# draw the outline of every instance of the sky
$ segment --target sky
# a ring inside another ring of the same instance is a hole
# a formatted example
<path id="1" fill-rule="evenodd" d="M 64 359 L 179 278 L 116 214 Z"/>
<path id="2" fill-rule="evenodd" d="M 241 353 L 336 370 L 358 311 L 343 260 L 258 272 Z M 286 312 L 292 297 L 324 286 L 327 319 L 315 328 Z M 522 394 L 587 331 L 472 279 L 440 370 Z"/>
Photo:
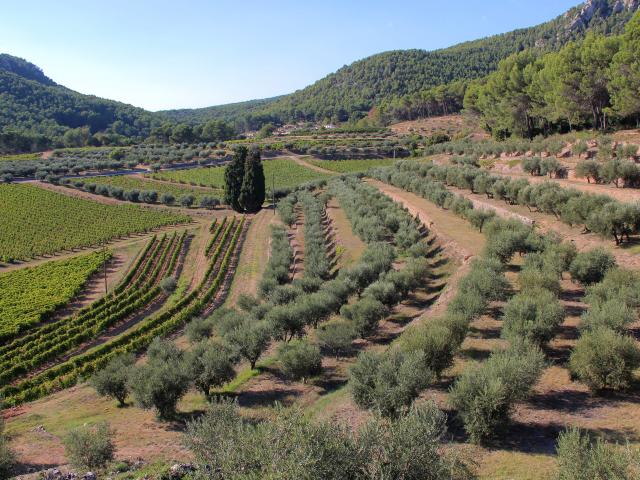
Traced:
<path id="1" fill-rule="evenodd" d="M 304 1 L 274 0 L 268 1 L 240 0 L 111 0 L 104 2 L 93 0 L 1 0 L 0 5 L 0 51 L 24 58 L 40 67 L 56 82 L 79 92 L 121 101 L 152 110 L 204 107 L 289 93 L 306 86 L 347 64 L 382 51 L 415 48 L 429 50 L 541 23 L 556 17 L 577 4 L 579 0 L 325 0 Z"/>

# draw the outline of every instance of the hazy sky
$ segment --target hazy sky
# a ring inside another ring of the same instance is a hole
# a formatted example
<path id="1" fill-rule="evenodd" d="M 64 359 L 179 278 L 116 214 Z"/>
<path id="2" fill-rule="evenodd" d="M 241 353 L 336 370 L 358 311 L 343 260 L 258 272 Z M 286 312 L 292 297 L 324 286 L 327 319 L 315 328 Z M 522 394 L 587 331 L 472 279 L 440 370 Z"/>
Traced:
<path id="1" fill-rule="evenodd" d="M 111 0 L 100 2 L 95 0 L 23 1 L 3 0 L 0 4 L 0 52 L 22 57 L 38 65 L 53 80 L 77 91 L 122 101 L 152 110 L 206 106 L 285 94 L 306 86 L 344 65 L 364 57 L 387 50 L 414 48 L 432 50 L 460 42 L 537 24 L 552 18 L 577 4 L 580 0 L 361 0 L 285 1 L 221 0 L 217 1 Z"/>

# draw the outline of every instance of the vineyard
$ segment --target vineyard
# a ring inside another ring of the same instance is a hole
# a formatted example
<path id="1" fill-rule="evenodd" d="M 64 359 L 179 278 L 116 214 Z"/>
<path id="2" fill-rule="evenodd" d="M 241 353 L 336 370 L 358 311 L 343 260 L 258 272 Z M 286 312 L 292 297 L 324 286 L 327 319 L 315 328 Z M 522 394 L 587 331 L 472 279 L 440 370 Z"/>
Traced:
<path id="1" fill-rule="evenodd" d="M 330 178 L 329 174 L 320 173 L 299 165 L 292 160 L 288 159 L 272 159 L 263 162 L 265 178 L 269 189 L 274 180 L 276 189 L 289 188 L 306 183 Z M 212 167 L 210 168 L 200 168 L 167 172 L 163 172 L 152 175 L 152 178 L 162 180 L 218 188 L 223 188 L 224 184 L 224 167 Z"/>
<path id="2" fill-rule="evenodd" d="M 65 260 L 50 262 L 37 266 L 0 274 L 0 290 L 2 294 L 0 298 L 0 340 L 4 342 L 29 329 L 48 318 L 57 310 L 68 303 L 71 299 L 77 295 L 91 275 L 111 256 L 110 252 L 98 252 Z"/>
<path id="3" fill-rule="evenodd" d="M 0 185 L 0 204 L 2 204 L 2 215 L 0 219 L 0 262 L 10 262 L 16 260 L 26 260 L 39 256 L 82 247 L 88 247 L 136 233 L 147 232 L 159 227 L 189 222 L 190 218 L 186 216 L 142 209 L 136 206 L 122 205 L 116 206 L 99 204 L 94 202 L 70 197 L 28 185 Z"/>
<path id="4" fill-rule="evenodd" d="M 125 192 L 136 191 L 141 192 L 148 191 L 152 191 L 156 192 L 158 200 L 162 203 L 179 205 L 182 198 L 187 197 L 193 197 L 193 205 L 199 205 L 204 197 L 209 197 L 220 198 L 223 194 L 222 190 L 216 189 L 192 188 L 188 186 L 177 185 L 173 183 L 154 181 L 150 179 L 141 177 L 120 175 L 109 177 L 104 176 L 100 177 L 86 177 L 79 180 L 72 180 L 68 185 L 98 194 L 110 196 L 118 198 L 118 191 L 114 193 L 113 188 L 121 190 L 123 197 Z M 104 189 L 100 186 L 112 187 Z M 162 199 L 168 199 L 164 203 Z"/>
<path id="5" fill-rule="evenodd" d="M 219 302 L 218 295 L 232 273 L 229 267 L 237 254 L 241 241 L 241 235 L 246 227 L 245 219 L 235 219 L 219 223 L 213 233 L 217 238 L 204 277 L 197 287 L 172 304 L 152 314 L 153 309 L 159 307 L 166 295 L 160 285 L 162 279 L 178 274 L 177 269 L 184 251 L 186 233 L 154 237 L 145 248 L 131 270 L 113 292 L 70 318 L 44 325 L 0 347 L 0 363 L 2 367 L 0 394 L 9 405 L 31 400 L 74 384 L 105 364 L 113 357 L 124 352 L 138 352 L 159 335 L 165 335 L 183 326 L 196 315 L 209 311 Z M 125 331 L 102 344 L 98 340 L 101 334 L 115 328 Z M 56 359 L 61 360 L 43 369 L 40 367 Z M 32 373 L 27 379 L 14 381 L 27 373 Z"/>
<path id="6" fill-rule="evenodd" d="M 309 163 L 321 168 L 341 174 L 363 172 L 365 172 L 371 168 L 391 166 L 395 161 L 394 159 L 390 159 L 374 159 L 352 160 L 321 160 L 313 159 L 309 160 Z"/>

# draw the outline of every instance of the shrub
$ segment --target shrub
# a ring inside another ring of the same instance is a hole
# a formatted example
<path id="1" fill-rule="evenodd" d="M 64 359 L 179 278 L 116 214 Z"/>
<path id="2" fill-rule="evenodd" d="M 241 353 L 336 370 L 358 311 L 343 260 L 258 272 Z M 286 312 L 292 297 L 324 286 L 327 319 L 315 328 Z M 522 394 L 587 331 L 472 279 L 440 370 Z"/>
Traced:
<path id="1" fill-rule="evenodd" d="M 171 277 L 167 277 L 162 280 L 161 279 L 160 285 L 161 289 L 167 294 L 174 292 L 177 287 L 177 282 L 175 278 Z"/>
<path id="2" fill-rule="evenodd" d="M 615 267 L 616 263 L 613 255 L 602 248 L 596 248 L 589 251 L 577 254 L 571 265 L 569 270 L 573 279 L 578 281 L 586 285 L 591 285 L 600 282 L 604 277 L 608 270 Z"/>
<path id="3" fill-rule="evenodd" d="M 204 341 L 195 345 L 186 355 L 185 359 L 189 376 L 197 388 L 209 399 L 211 387 L 220 387 L 225 383 L 233 379 L 235 375 L 233 354 L 227 346 L 219 342 L 211 341 Z"/>
<path id="4" fill-rule="evenodd" d="M 438 378 L 444 370 L 452 365 L 454 356 L 459 346 L 458 337 L 454 329 L 452 329 L 446 316 L 444 319 L 437 319 L 429 320 L 417 326 L 411 327 L 401 335 L 400 343 L 402 350 L 406 352 L 417 352 L 421 354 L 424 368 L 433 372 Z"/>
<path id="5" fill-rule="evenodd" d="M 64 439 L 65 453 L 69 461 L 78 468 L 94 469 L 103 468 L 114 458 L 115 446 L 112 439 L 113 433 L 106 422 L 93 425 L 87 425 L 78 427 L 70 431 Z"/>
<path id="6" fill-rule="evenodd" d="M 635 478 L 631 469 L 637 470 L 640 466 L 636 457 L 626 448 L 614 446 L 598 438 L 595 442 L 592 442 L 588 435 L 575 427 L 571 427 L 559 435 L 557 445 L 558 471 L 557 479 L 562 480 L 608 480 L 613 479 L 624 480 Z"/>
<path id="7" fill-rule="evenodd" d="M 388 309 L 379 301 L 369 297 L 364 297 L 354 304 L 343 306 L 340 311 L 341 315 L 353 322 L 356 332 L 363 338 L 373 334 L 377 329 L 379 321 L 386 317 L 388 313 Z"/>
<path id="8" fill-rule="evenodd" d="M 171 342 L 155 338 L 148 350 L 149 361 L 145 364 L 133 368 L 129 381 L 129 387 L 138 406 L 145 409 L 155 408 L 159 418 L 164 420 L 172 418 L 175 414 L 176 405 L 180 398 L 186 394 L 190 384 L 189 373 L 184 364 L 182 352 Z"/>
<path id="9" fill-rule="evenodd" d="M 640 366 L 640 349 L 633 338 L 622 335 L 606 327 L 599 327 L 592 331 L 585 332 L 578 341 L 571 355 L 569 363 L 569 369 L 573 377 L 586 384 L 592 391 L 611 390 L 623 390 L 628 388 L 632 380 L 634 370 Z"/>
<path id="10" fill-rule="evenodd" d="M 525 339 L 539 345 L 544 344 L 552 338 L 564 318 L 564 310 L 554 294 L 547 290 L 540 289 L 524 292 L 514 296 L 505 306 L 503 319 L 502 336 L 508 339 Z"/>
<path id="11" fill-rule="evenodd" d="M 179 201 L 182 206 L 185 207 L 190 207 L 194 204 L 195 200 L 195 196 L 190 194 L 188 194 L 180 197 Z"/>
<path id="12" fill-rule="evenodd" d="M 357 361 L 350 369 L 350 382 L 353 399 L 358 406 L 371 409 L 386 417 L 396 417 L 408 409 L 421 390 L 425 388 L 435 379 L 434 373 L 424 368 L 424 361 L 420 352 L 407 353 L 394 349 L 381 354 L 366 352 L 360 354 Z"/>
<path id="13" fill-rule="evenodd" d="M 589 309 L 582 317 L 581 328 L 588 330 L 593 330 L 599 327 L 607 327 L 619 333 L 623 333 L 627 326 L 637 320 L 637 315 L 635 310 L 626 305 L 625 302 L 618 299 L 613 299 L 602 303 L 598 303 L 591 305 Z"/>
<path id="14" fill-rule="evenodd" d="M 488 360 L 479 366 L 466 369 L 452 387 L 449 398 L 452 405 L 456 410 L 471 440 L 475 443 L 480 443 L 494 436 L 498 430 L 506 425 L 515 402 L 525 399 L 541 374 L 544 363 L 544 355 L 538 347 L 522 342 L 514 342 L 509 350 L 492 354 Z"/>
<path id="15" fill-rule="evenodd" d="M 110 361 L 103 369 L 99 371 L 92 377 L 90 382 L 99 395 L 111 397 L 118 401 L 120 406 L 126 406 L 125 401 L 129 391 L 127 381 L 132 367 L 135 362 L 135 358 L 133 354 L 123 354 Z"/>
<path id="16" fill-rule="evenodd" d="M 4 421 L 0 416 L 0 479 L 10 478 L 12 468 L 15 462 L 15 456 L 12 450 L 9 448 L 7 439 L 4 433 Z"/>
<path id="17" fill-rule="evenodd" d="M 212 210 L 216 207 L 220 205 L 220 200 L 217 198 L 209 196 L 205 196 L 201 198 L 200 203 L 200 207 L 203 208 Z"/>
<path id="18" fill-rule="evenodd" d="M 169 206 L 174 204 L 175 202 L 175 196 L 169 193 L 163 193 L 160 197 L 160 202 L 164 204 Z"/>
<path id="19" fill-rule="evenodd" d="M 290 408 L 278 407 L 270 419 L 260 422 L 246 420 L 240 415 L 236 406 L 227 402 L 213 403 L 205 415 L 188 425 L 187 446 L 193 451 L 200 470 L 205 471 L 207 466 L 216 465 L 215 470 L 208 470 L 211 479 L 236 478 L 240 471 L 245 478 L 319 479 L 334 480 L 367 478 L 457 480 L 472 478 L 467 467 L 457 456 L 442 448 L 445 433 L 446 417 L 432 402 L 427 402 L 411 409 L 406 416 L 391 422 L 375 416 L 356 432 L 335 422 L 312 421 L 298 407 Z"/>
<path id="20" fill-rule="evenodd" d="M 264 351 L 268 348 L 272 333 L 270 325 L 265 321 L 256 321 L 251 319 L 242 323 L 236 328 L 232 330 L 225 336 L 225 340 L 244 358 L 250 363 L 251 369 L 254 369 L 257 361 Z"/>
<path id="21" fill-rule="evenodd" d="M 321 373 L 321 354 L 319 348 L 305 340 L 295 340 L 281 346 L 278 353 L 278 357 L 285 375 L 296 380 L 301 379 L 304 383 L 310 377 Z"/>
<path id="22" fill-rule="evenodd" d="M 354 327 L 350 322 L 342 321 L 332 321 L 319 326 L 316 333 L 319 345 L 329 350 L 337 357 L 341 354 L 349 353 L 352 349 L 352 342 L 356 337 L 356 333 Z"/>

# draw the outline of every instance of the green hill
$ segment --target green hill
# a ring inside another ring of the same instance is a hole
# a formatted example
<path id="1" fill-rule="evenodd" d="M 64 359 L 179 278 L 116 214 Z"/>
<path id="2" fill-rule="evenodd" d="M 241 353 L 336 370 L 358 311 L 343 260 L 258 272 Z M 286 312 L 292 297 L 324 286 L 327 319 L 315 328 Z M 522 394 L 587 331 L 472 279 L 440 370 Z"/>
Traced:
<path id="1" fill-rule="evenodd" d="M 571 40 L 583 38 L 587 32 L 614 34 L 621 33 L 625 25 L 640 5 L 639 0 L 589 0 L 553 20 L 540 25 L 461 44 L 437 51 L 405 50 L 384 52 L 355 62 L 338 70 L 310 86 L 289 95 L 263 101 L 262 108 L 256 102 L 248 103 L 246 110 L 239 104 L 202 109 L 163 112 L 169 119 L 191 122 L 215 118 L 228 120 L 242 118 L 246 124 L 254 128 L 264 121 L 287 122 L 297 120 L 320 121 L 327 119 L 338 121 L 364 117 L 374 105 L 386 98 L 409 95 L 457 80 L 472 79 L 482 77 L 496 70 L 499 61 L 516 52 L 529 48 L 555 50 Z"/>

